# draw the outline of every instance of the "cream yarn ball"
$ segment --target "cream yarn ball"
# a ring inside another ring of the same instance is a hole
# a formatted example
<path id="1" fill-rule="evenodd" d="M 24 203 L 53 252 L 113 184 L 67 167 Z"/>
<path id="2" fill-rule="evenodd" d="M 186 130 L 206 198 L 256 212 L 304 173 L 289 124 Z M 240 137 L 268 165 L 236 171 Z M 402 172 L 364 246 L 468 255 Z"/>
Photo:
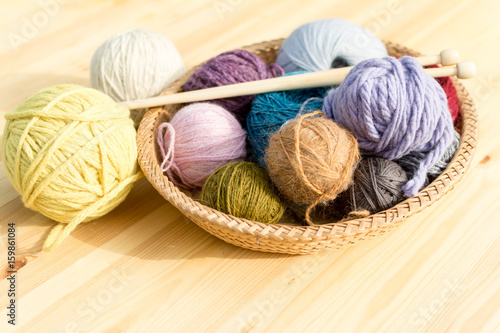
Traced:
<path id="1" fill-rule="evenodd" d="M 93 55 L 90 66 L 91 86 L 105 93 L 118 102 L 146 98 L 156 96 L 173 82 L 183 75 L 186 70 L 179 52 L 169 39 L 155 32 L 139 29 L 133 29 L 112 37 L 102 44 Z M 137 128 L 145 109 L 140 110 L 132 110 L 131 115 Z"/>

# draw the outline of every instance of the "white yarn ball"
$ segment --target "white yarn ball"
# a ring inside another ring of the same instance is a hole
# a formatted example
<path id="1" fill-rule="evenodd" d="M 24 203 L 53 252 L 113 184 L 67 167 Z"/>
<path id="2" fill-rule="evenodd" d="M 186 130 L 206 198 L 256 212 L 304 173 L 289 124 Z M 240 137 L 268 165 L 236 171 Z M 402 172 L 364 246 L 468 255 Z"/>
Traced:
<path id="1" fill-rule="evenodd" d="M 339 18 L 332 18 L 310 22 L 303 25 L 294 30 L 288 38 L 284 40 L 278 53 L 276 63 L 282 67 L 286 73 L 297 71 L 320 71 L 327 70 L 333 67 L 338 67 L 353 66 L 364 60 L 372 58 L 380 58 L 388 56 L 387 50 L 383 42 L 367 30 L 359 26 Z"/>
<path id="2" fill-rule="evenodd" d="M 167 38 L 155 32 L 139 29 L 134 29 L 114 36 L 109 39 L 98 48 L 92 58 L 90 68 L 91 83 L 92 87 L 105 93 L 118 102 L 146 98 L 156 96 L 186 72 L 184 64 L 178 51 L 172 42 Z M 131 114 L 137 126 L 145 110 L 139 110 Z"/>

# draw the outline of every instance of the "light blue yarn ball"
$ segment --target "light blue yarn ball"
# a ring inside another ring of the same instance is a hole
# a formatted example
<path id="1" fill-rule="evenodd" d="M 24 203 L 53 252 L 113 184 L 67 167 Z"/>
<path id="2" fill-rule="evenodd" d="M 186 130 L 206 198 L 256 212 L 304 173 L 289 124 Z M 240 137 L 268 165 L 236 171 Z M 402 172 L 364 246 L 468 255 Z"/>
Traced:
<path id="1" fill-rule="evenodd" d="M 298 71 L 321 71 L 338 67 L 353 66 L 364 60 L 372 58 L 380 58 L 388 56 L 387 50 L 383 42 L 367 30 L 359 26 L 339 18 L 332 18 L 310 22 L 299 27 L 283 42 L 278 54 L 276 63 L 282 67 L 286 73 Z"/>
<path id="2" fill-rule="evenodd" d="M 322 109 L 323 103 L 323 99 L 328 91 L 332 87 L 320 87 L 315 88 L 273 92 L 257 95 L 253 101 L 251 109 L 247 117 L 247 129 L 250 143 L 252 146 L 254 162 L 264 166 L 264 157 L 271 135 L 278 131 L 283 124 L 299 115 Z M 306 72 L 293 72 L 285 75 L 291 75 L 300 74 Z"/>

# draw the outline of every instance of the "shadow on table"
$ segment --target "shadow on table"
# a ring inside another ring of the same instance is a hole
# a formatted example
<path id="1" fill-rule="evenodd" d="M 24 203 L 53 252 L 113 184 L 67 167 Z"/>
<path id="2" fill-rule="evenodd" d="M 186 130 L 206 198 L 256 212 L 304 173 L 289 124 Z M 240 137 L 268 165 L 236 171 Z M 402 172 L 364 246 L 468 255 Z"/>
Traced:
<path id="1" fill-rule="evenodd" d="M 92 222 L 80 225 L 71 236 L 94 247 L 107 251 L 150 260 L 175 259 L 184 259 L 206 257 L 226 257 L 243 256 L 247 258 L 270 258 L 287 257 L 291 255 L 258 252 L 248 250 L 229 244 L 206 232 L 188 219 L 162 197 L 144 177 L 137 182 L 126 200 L 114 210 L 105 216 Z"/>

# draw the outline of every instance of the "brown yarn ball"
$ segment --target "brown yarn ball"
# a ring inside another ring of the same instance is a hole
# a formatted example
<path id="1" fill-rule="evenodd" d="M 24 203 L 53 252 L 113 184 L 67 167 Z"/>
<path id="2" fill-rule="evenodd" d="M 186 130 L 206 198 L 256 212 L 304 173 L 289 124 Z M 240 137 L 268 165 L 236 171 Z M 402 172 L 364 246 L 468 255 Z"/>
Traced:
<path id="1" fill-rule="evenodd" d="M 361 159 L 355 171 L 354 184 L 351 188 L 351 207 L 354 211 L 363 210 L 367 210 L 374 213 L 387 209 L 393 206 L 404 199 L 405 196 L 402 187 L 408 180 L 406 172 L 396 163 L 387 159 L 371 157 Z"/>
<path id="2" fill-rule="evenodd" d="M 357 141 L 348 131 L 325 116 L 320 110 L 299 117 L 283 125 L 281 129 L 270 138 L 269 146 L 265 155 L 265 162 L 271 178 L 276 187 L 285 198 L 294 202 L 309 204 L 306 214 L 306 220 L 309 224 L 314 225 L 309 218 L 310 210 L 319 203 L 323 203 L 336 198 L 338 194 L 345 190 L 352 184 L 355 167 L 359 159 L 359 154 Z"/>

